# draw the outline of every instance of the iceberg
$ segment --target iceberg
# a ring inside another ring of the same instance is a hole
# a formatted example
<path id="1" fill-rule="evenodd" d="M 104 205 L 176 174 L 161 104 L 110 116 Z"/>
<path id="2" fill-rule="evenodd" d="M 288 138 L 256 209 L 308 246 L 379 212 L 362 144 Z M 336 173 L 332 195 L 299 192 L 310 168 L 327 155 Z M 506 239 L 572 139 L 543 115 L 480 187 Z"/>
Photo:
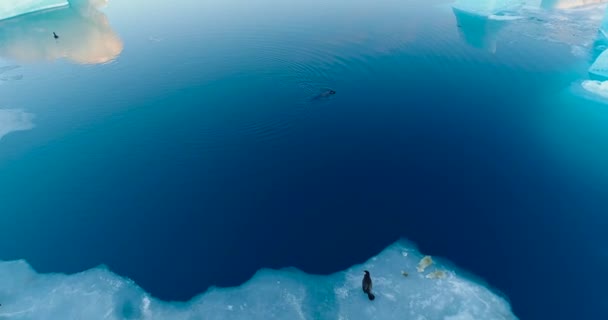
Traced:
<path id="1" fill-rule="evenodd" d="M 608 79 L 608 50 L 605 50 L 599 55 L 591 66 L 590 65 L 589 72 L 592 77 L 603 79 L 603 80 Z"/>
<path id="2" fill-rule="evenodd" d="M 499 13 L 503 11 L 508 11 L 517 9 L 524 5 L 527 2 L 523 0 L 457 0 L 453 5 L 454 10 L 462 11 L 480 16 L 488 17 L 495 14 Z"/>
<path id="3" fill-rule="evenodd" d="M 6 0 L 4 1 L 0 1 L 0 20 L 6 19 L 35 12 L 51 9 L 65 7 L 69 6 L 68 0 Z"/>
<path id="4" fill-rule="evenodd" d="M 33 119 L 33 114 L 25 112 L 19 109 L 0 109 L 0 140 L 6 135 L 12 132 L 17 131 L 31 130 L 34 126 L 32 121 Z"/>
<path id="5" fill-rule="evenodd" d="M 0 319 L 116 319 L 169 319 L 173 320 L 200 319 L 210 320 L 301 319 L 330 319 L 334 320 L 383 319 L 473 319 L 496 320 L 517 319 L 506 300 L 483 284 L 468 278 L 455 269 L 437 261 L 423 273 L 415 272 L 417 265 L 424 256 L 410 243 L 400 240 L 363 264 L 352 267 L 345 271 L 325 276 L 307 274 L 296 269 L 270 270 L 260 270 L 245 284 L 232 288 L 213 288 L 188 302 L 165 302 L 154 298 L 136 285 L 133 281 L 120 277 L 103 266 L 73 275 L 36 273 L 25 261 L 0 261 Z M 372 276 L 376 300 L 370 302 L 360 287 L 364 270 L 369 270 Z M 402 270 L 412 271 L 410 276 L 404 277 Z"/>
<path id="6" fill-rule="evenodd" d="M 454 9 L 485 17 L 491 17 L 499 13 L 517 10 L 524 7 L 529 8 L 562 9 L 567 9 L 591 5 L 594 5 L 608 2 L 608 0 L 456 0 L 453 6 Z M 502 19 L 510 19 L 510 17 L 503 18 L 500 15 L 495 18 Z"/>
<path id="7" fill-rule="evenodd" d="M 456 9 L 454 9 L 453 12 L 457 21 L 459 36 L 472 47 L 484 49 L 491 53 L 496 53 L 497 49 L 498 32 L 504 27 L 507 21 L 498 19 L 492 19 Z"/>
<path id="8" fill-rule="evenodd" d="M 603 41 L 597 38 L 597 31 L 605 15 L 607 0 L 558 0 L 492 1 L 488 2 L 467 0 L 458 0 L 452 5 L 461 38 L 473 47 L 484 49 L 491 53 L 496 53 L 500 47 L 499 44 L 511 44 L 523 37 L 544 41 L 569 45 L 573 54 L 580 57 L 587 57 L 590 51 L 599 49 L 598 44 Z M 608 25 L 608 20 L 604 20 L 604 24 Z"/>
<path id="9" fill-rule="evenodd" d="M 590 5 L 599 4 L 607 2 L 607 0 L 542 0 L 542 6 L 546 8 L 568 9 Z"/>

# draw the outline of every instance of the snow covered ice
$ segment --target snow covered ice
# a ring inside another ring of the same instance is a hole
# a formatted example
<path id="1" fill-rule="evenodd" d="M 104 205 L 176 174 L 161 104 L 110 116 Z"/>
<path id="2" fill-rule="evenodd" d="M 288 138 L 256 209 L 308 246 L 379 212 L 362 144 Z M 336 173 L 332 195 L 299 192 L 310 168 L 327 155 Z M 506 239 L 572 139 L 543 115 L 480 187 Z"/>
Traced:
<path id="1" fill-rule="evenodd" d="M 0 262 L 0 319 L 169 319 L 173 320 L 188 319 L 265 319 L 339 319 L 343 320 L 372 319 L 448 319 L 452 320 L 485 319 L 517 319 L 506 300 L 483 284 L 467 277 L 436 259 L 422 272 L 417 272 L 417 267 L 424 256 L 406 241 L 399 241 L 365 263 L 329 276 L 310 275 L 295 269 L 271 270 L 261 270 L 251 280 L 239 287 L 231 288 L 214 288 L 186 303 L 173 303 L 156 300 L 134 283 L 113 273 L 106 268 L 100 267 L 73 275 L 55 274 L 38 274 L 24 261 Z M 375 301 L 370 302 L 361 289 L 362 270 L 370 270 L 374 284 Z"/>

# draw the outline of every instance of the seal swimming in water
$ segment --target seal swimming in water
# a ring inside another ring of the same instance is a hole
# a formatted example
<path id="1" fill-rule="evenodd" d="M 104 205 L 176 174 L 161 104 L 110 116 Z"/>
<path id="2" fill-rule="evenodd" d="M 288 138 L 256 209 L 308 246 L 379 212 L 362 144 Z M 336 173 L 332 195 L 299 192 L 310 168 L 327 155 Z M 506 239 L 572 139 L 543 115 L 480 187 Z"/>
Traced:
<path id="1" fill-rule="evenodd" d="M 312 100 L 317 100 L 329 98 L 331 96 L 336 94 L 336 91 L 332 89 L 328 89 L 326 90 L 325 90 L 314 97 L 313 96 Z"/>
<path id="2" fill-rule="evenodd" d="M 365 270 L 364 272 L 364 276 L 362 282 L 362 286 L 363 292 L 367 294 L 369 299 L 370 300 L 374 300 L 375 296 L 372 292 L 372 280 L 369 271 Z"/>

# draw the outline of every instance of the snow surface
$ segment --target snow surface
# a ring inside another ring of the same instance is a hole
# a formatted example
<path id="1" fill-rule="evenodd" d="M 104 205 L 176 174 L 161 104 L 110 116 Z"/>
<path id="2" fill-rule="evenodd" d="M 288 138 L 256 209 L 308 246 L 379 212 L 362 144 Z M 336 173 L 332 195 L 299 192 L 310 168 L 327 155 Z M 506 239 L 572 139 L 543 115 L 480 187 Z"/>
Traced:
<path id="1" fill-rule="evenodd" d="M 365 263 L 329 276 L 310 275 L 295 269 L 273 270 L 261 270 L 248 282 L 238 287 L 230 288 L 214 288 L 186 303 L 166 302 L 155 299 L 132 282 L 113 273 L 103 266 L 73 275 L 36 273 L 25 261 L 0 262 L 0 319 L 169 319 L 173 320 L 190 319 L 248 319 L 329 319 L 344 320 L 371 319 L 456 320 L 479 319 L 517 319 L 506 300 L 483 284 L 464 275 L 457 270 L 434 259 L 426 258 L 406 241 L 399 241 Z M 369 270 L 374 282 L 373 291 L 377 297 L 371 302 L 360 288 L 364 270 Z M 425 267 L 421 273 L 417 271 L 420 261 Z"/>

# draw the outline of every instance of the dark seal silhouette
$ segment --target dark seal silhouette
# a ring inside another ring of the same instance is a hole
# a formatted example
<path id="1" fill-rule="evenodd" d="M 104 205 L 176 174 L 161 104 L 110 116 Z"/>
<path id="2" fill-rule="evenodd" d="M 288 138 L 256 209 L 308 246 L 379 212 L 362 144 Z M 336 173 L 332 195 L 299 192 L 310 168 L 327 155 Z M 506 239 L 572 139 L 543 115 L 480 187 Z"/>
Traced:
<path id="1" fill-rule="evenodd" d="M 363 292 L 367 294 L 369 299 L 370 300 L 374 300 L 375 296 L 372 292 L 372 286 L 373 286 L 371 277 L 369 271 L 365 270 L 364 273 L 365 273 L 362 282 L 362 286 Z"/>
<path id="2" fill-rule="evenodd" d="M 54 39 L 58 39 L 59 37 L 54 31 L 53 34 Z"/>
<path id="3" fill-rule="evenodd" d="M 326 99 L 336 94 L 336 91 L 332 89 L 326 89 L 328 90 L 323 90 L 323 91 L 312 98 L 312 100 L 319 100 Z"/>

